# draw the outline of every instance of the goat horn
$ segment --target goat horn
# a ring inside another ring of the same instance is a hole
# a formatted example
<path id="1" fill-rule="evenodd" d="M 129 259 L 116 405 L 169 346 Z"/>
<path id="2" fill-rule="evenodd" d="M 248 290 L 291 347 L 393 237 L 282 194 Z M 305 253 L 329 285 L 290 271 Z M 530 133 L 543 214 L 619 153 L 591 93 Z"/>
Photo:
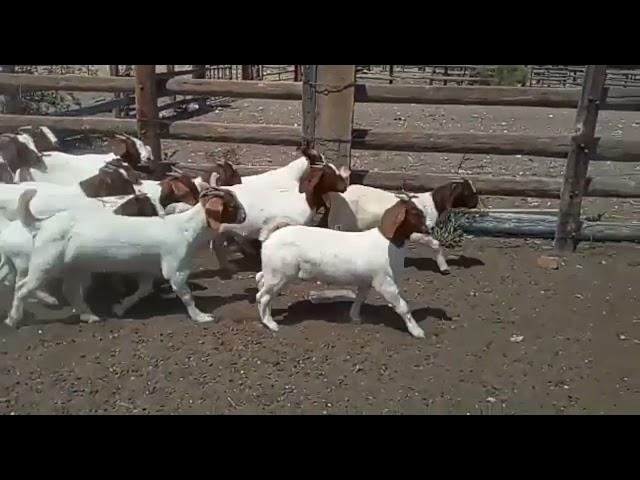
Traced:
<path id="1" fill-rule="evenodd" d="M 403 200 L 409 201 L 413 199 L 418 198 L 418 196 L 416 195 L 411 194 L 407 192 L 400 192 L 402 193 L 397 193 L 396 196 L 398 199 Z"/>
<path id="2" fill-rule="evenodd" d="M 224 191 L 218 187 L 213 186 L 209 186 L 202 191 L 201 194 L 208 194 L 210 195 L 216 193 L 220 194 L 224 194 Z"/>

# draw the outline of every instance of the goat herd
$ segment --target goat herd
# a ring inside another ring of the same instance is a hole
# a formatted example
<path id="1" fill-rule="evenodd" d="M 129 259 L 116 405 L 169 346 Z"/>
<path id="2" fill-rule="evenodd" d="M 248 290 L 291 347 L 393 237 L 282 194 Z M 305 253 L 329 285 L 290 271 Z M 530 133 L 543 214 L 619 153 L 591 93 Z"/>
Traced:
<path id="1" fill-rule="evenodd" d="M 222 268 L 234 271 L 227 254 L 234 245 L 247 255 L 261 256 L 262 269 L 256 276 L 258 291 L 256 298 L 261 320 L 271 331 L 279 330 L 271 315 L 271 301 L 292 279 L 316 280 L 333 284 L 356 285 L 358 289 L 350 314 L 353 321 L 360 322 L 360 309 L 371 288 L 376 289 L 399 314 L 413 337 L 425 337 L 398 289 L 396 279 L 403 268 L 407 242 L 422 242 L 435 250 L 439 270 L 449 271 L 440 244 L 429 235 L 439 216 L 451 208 L 476 208 L 479 196 L 469 181 L 455 181 L 436 188 L 433 192 L 409 197 L 359 185 L 349 185 L 350 171 L 325 162 L 323 156 L 308 147 L 301 148 L 301 157 L 285 166 L 265 173 L 241 178 L 231 163 L 219 161 L 208 175 L 194 178 L 175 170 L 159 181 L 147 180 L 152 151 L 137 138 L 116 134 L 109 139 L 113 153 L 74 155 L 61 152 L 56 138 L 47 127 L 25 127 L 16 133 L 0 135 L 0 281 L 14 286 L 13 304 L 4 323 L 15 328 L 23 317 L 24 303 L 29 297 L 51 306 L 58 302 L 44 287 L 49 279 L 62 279 L 64 296 L 85 323 L 99 321 L 84 299 L 94 274 L 109 274 L 114 280 L 128 273 L 137 276 L 137 290 L 112 308 L 118 317 L 153 290 L 154 280 L 160 276 L 167 280 L 195 322 L 210 322 L 214 317 L 197 309 L 187 282 L 195 252 L 210 244 Z"/>

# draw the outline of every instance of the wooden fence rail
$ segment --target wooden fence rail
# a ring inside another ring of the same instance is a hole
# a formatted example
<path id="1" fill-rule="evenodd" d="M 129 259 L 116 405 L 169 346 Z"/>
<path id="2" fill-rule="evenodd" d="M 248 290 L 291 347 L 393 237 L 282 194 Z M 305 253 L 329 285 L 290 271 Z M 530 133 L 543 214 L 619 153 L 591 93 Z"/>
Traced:
<path id="1" fill-rule="evenodd" d="M 502 176 L 469 175 L 464 177 L 471 180 L 480 195 L 514 197 L 524 197 L 554 199 L 559 199 L 563 182 L 560 178 L 530 177 L 523 178 Z M 403 172 L 353 170 L 351 179 L 352 183 L 359 184 L 394 191 L 400 191 L 404 189 L 409 192 L 419 193 L 433 190 L 437 187 L 451 181 L 460 179 L 457 175 L 437 174 L 415 174 Z M 590 197 L 613 198 L 640 198 L 640 178 L 636 180 L 607 177 L 588 177 L 585 196 Z M 186 171 L 200 174 L 210 170 L 214 165 L 181 163 L 177 166 Z M 269 171 L 271 167 L 238 166 L 238 170 L 241 175 L 250 175 L 262 173 Z"/>
<path id="2" fill-rule="evenodd" d="M 357 84 L 355 88 L 355 101 L 365 103 L 391 103 L 445 105 L 510 106 L 557 108 L 577 108 L 581 89 L 555 88 L 497 87 L 398 85 Z M 302 85 L 297 82 L 270 82 L 194 79 L 178 77 L 169 79 L 159 91 L 166 94 L 222 96 L 263 99 L 300 101 L 302 97 Z M 134 92 L 135 80 L 129 77 L 86 77 L 74 75 L 50 75 L 42 76 L 23 74 L 0 74 L 0 92 L 17 88 L 27 91 L 36 90 L 95 91 L 106 92 Z M 609 88 L 606 101 L 599 110 L 640 111 L 640 88 Z M 159 81 L 165 83 L 162 74 L 158 74 Z"/>
<path id="3" fill-rule="evenodd" d="M 358 150 L 484 154 L 491 155 L 526 155 L 536 157 L 565 159 L 571 146 L 571 136 L 542 136 L 514 134 L 456 133 L 433 133 L 421 131 L 391 131 L 354 129 L 352 147 Z M 300 127 L 280 125 L 229 124 L 195 121 L 171 121 L 157 120 L 161 136 L 165 138 L 231 143 L 240 143 L 268 145 L 299 146 L 302 136 Z M 14 115 L 0 115 L 0 132 L 10 132 L 24 125 L 45 126 L 55 129 L 72 130 L 96 133 L 119 132 L 135 133 L 136 120 L 88 117 Z M 607 138 L 601 141 L 593 161 L 640 162 L 640 142 Z"/>

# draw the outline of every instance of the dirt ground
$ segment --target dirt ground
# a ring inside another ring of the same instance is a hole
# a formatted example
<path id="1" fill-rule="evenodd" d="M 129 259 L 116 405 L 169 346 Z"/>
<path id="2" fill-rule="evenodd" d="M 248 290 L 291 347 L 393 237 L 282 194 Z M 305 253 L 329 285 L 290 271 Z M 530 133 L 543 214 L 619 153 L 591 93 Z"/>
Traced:
<path id="1" fill-rule="evenodd" d="M 215 261 L 205 251 L 199 258 L 192 282 L 199 308 L 216 313 L 217 322 L 200 326 L 188 320 L 179 301 L 169 292 L 150 297 L 129 311 L 126 319 L 110 319 L 98 325 L 81 325 L 69 309 L 49 310 L 30 303 L 27 325 L 16 331 L 0 325 L 0 413 L 224 413 L 387 414 L 638 413 L 640 409 L 640 307 L 636 291 L 640 273 L 640 247 L 627 244 L 584 245 L 557 271 L 546 271 L 536 266 L 536 259 L 550 250 L 550 242 L 511 240 L 468 239 L 460 252 L 450 252 L 451 276 L 440 276 L 428 248 L 412 250 L 401 287 L 428 339 L 420 341 L 409 337 L 400 318 L 373 293 L 363 310 L 363 325 L 349 324 L 347 303 L 315 305 L 307 300 L 309 291 L 325 288 L 311 283 L 294 284 L 276 301 L 275 319 L 284 327 L 275 335 L 260 325 L 254 299 L 256 286 L 250 264 L 231 280 L 222 278 Z M 358 105 L 356 125 L 389 129 L 418 128 L 435 131 L 501 131 L 546 134 L 571 132 L 574 115 L 572 110 L 407 106 Z M 166 141 L 165 150 L 178 149 L 178 161 L 201 162 L 220 157 L 232 147 L 237 163 L 278 166 L 291 160 L 295 152 L 290 148 Z M 238 100 L 199 119 L 239 123 L 301 124 L 298 103 Z M 354 162 L 357 168 L 419 172 L 456 172 L 461 159 L 458 155 L 354 152 Z M 560 176 L 563 171 L 562 160 L 472 156 L 463 163 L 463 172 L 476 174 Z M 604 112 L 600 121 L 602 134 L 640 141 L 640 116 L 630 113 Z M 589 214 L 607 212 L 608 219 L 638 219 L 640 202 L 588 199 L 584 210 Z M 638 175 L 638 164 L 598 163 L 590 169 L 593 175 Z M 492 206 L 554 207 L 555 201 L 489 198 Z M 4 286 L 0 290 L 0 313 L 5 313 L 10 299 Z"/>

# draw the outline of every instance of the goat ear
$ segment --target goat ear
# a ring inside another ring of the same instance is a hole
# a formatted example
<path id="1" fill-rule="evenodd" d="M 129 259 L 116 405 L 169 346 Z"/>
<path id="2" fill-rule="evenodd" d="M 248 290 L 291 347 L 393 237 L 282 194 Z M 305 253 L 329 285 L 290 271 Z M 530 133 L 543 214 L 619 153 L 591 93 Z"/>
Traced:
<path id="1" fill-rule="evenodd" d="M 404 202 L 399 202 L 397 203 L 386 211 L 383 216 L 381 222 L 380 230 L 384 237 L 391 241 L 395 236 L 397 230 L 404 221 L 406 217 L 407 207 Z"/>
<path id="2" fill-rule="evenodd" d="M 220 175 L 216 172 L 212 172 L 209 179 L 209 182 L 208 182 L 210 186 L 216 186 L 218 185 L 218 181 L 220 177 Z"/>
<path id="3" fill-rule="evenodd" d="M 160 205 L 164 208 L 173 203 L 176 203 L 180 192 L 179 191 L 181 184 L 180 182 L 173 179 L 169 179 L 162 183 L 159 197 L 159 201 Z"/>
<path id="4" fill-rule="evenodd" d="M 314 190 L 318 185 L 321 179 L 324 172 L 322 168 L 309 168 L 308 174 L 304 176 L 300 183 L 299 188 L 299 193 L 305 193 L 308 197 L 313 194 Z"/>
<path id="5" fill-rule="evenodd" d="M 219 197 L 213 197 L 207 201 L 204 207 L 206 216 L 207 222 L 209 226 L 212 230 L 217 231 L 220 229 L 220 224 L 222 223 L 222 219 L 225 206 L 224 199 Z"/>
<path id="6" fill-rule="evenodd" d="M 199 193 L 196 185 L 192 183 L 191 186 L 187 185 L 179 178 L 168 178 L 162 182 L 162 185 L 159 200 L 160 204 L 163 208 L 173 203 L 186 203 L 193 206 L 197 203 Z"/>

